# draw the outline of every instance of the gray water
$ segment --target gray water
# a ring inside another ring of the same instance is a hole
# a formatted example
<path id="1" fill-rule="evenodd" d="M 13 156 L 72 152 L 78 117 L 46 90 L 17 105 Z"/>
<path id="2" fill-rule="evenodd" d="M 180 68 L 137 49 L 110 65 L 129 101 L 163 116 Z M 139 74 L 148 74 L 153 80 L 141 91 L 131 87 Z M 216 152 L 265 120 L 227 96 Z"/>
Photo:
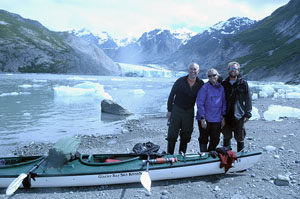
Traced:
<path id="1" fill-rule="evenodd" d="M 176 78 L 149 78 L 127 77 L 92 76 L 37 74 L 0 74 L 0 142 L 1 150 L 7 150 L 19 145 L 23 145 L 32 142 L 54 142 L 60 138 L 67 135 L 88 134 L 107 134 L 121 131 L 121 125 L 125 118 L 116 118 L 106 114 L 101 113 L 101 101 L 92 97 L 72 97 L 66 98 L 62 97 L 58 98 L 55 94 L 54 88 L 60 86 L 73 86 L 87 81 L 100 84 L 104 86 L 104 91 L 110 95 L 115 101 L 134 114 L 132 117 L 139 117 L 147 115 L 164 115 L 166 112 L 166 101 L 171 88 Z"/>

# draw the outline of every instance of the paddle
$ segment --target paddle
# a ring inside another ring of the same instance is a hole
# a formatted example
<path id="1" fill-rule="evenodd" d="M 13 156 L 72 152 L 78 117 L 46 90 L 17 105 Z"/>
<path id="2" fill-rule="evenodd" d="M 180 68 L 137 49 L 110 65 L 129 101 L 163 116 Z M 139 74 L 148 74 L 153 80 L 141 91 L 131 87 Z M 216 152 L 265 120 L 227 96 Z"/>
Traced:
<path id="1" fill-rule="evenodd" d="M 150 192 L 151 186 L 151 179 L 149 173 L 149 164 L 150 156 L 148 155 L 146 166 L 146 171 L 142 172 L 142 174 L 140 178 L 141 183 L 148 192 Z"/>
<path id="2" fill-rule="evenodd" d="M 64 137 L 56 142 L 56 144 L 48 151 L 54 150 L 59 153 L 65 155 L 66 160 L 70 160 L 71 156 L 71 154 L 75 154 L 80 143 L 80 141 L 78 138 L 70 137 Z M 39 162 L 32 167 L 27 173 L 22 173 L 14 180 L 11 183 L 6 190 L 6 195 L 10 196 L 11 195 L 19 188 L 24 179 L 30 175 L 31 175 L 32 172 L 39 168 L 40 165 L 49 157 L 50 153 L 48 153 L 48 155 L 43 157 L 40 162 Z"/>
<path id="3" fill-rule="evenodd" d="M 44 156 L 42 160 L 38 163 L 26 173 L 22 173 L 14 180 L 12 182 L 8 187 L 6 190 L 6 195 L 10 196 L 11 195 L 18 189 L 25 178 L 29 175 L 30 175 L 30 173 L 37 169 L 47 158 L 47 156 Z"/>

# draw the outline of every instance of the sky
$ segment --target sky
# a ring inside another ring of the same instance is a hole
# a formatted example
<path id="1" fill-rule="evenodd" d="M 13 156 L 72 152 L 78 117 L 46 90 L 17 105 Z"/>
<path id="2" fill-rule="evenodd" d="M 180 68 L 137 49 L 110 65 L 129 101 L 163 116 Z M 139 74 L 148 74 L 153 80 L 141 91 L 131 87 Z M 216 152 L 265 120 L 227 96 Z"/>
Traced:
<path id="1" fill-rule="evenodd" d="M 51 30 L 58 31 L 78 30 L 84 28 L 86 28 L 94 33 L 99 33 L 106 30 L 111 36 L 119 38 L 132 37 L 139 37 L 144 33 L 158 28 L 165 29 L 175 29 L 186 28 L 198 33 L 208 28 L 221 21 L 225 21 L 232 17 L 247 17 L 253 20 L 260 20 L 268 16 L 278 8 L 288 3 L 289 0 L 0 0 L 0 9 L 21 15 L 23 17 L 38 21 Z"/>

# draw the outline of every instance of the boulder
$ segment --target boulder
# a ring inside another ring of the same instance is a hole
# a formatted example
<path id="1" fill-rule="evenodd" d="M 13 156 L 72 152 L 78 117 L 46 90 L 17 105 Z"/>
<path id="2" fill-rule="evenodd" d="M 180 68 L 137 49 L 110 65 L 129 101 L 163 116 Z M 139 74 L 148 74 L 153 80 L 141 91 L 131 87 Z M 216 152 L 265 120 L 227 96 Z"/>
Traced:
<path id="1" fill-rule="evenodd" d="M 290 182 L 290 179 L 288 175 L 278 175 L 274 182 L 276 184 L 274 185 L 281 186 L 289 186 Z"/>
<path id="2" fill-rule="evenodd" d="M 104 99 L 106 100 L 102 100 L 101 104 L 101 108 L 102 112 L 107 113 L 118 115 L 129 115 L 133 114 L 131 113 L 127 110 L 118 104 L 111 100 L 110 100 Z"/>

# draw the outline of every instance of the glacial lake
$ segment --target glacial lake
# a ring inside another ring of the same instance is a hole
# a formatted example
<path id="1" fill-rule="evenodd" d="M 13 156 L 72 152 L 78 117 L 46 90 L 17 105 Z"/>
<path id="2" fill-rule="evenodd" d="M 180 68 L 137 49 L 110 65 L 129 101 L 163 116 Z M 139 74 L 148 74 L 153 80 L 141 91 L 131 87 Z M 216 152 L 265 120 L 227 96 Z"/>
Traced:
<path id="1" fill-rule="evenodd" d="M 0 74 L 0 142 L 1 150 L 8 150 L 18 145 L 23 145 L 32 142 L 54 142 L 65 135 L 92 134 L 99 134 L 120 133 L 122 124 L 126 118 L 111 117 L 111 115 L 101 113 L 101 102 L 104 95 L 110 96 L 113 100 L 134 114 L 128 118 L 138 118 L 147 115 L 165 115 L 166 111 L 166 104 L 169 92 L 174 82 L 177 78 L 157 78 L 135 77 L 101 76 L 65 75 L 41 74 Z M 104 94 L 95 90 L 103 88 Z"/>
<path id="2" fill-rule="evenodd" d="M 167 110 L 167 99 L 172 86 L 178 77 L 170 77 L 170 74 L 165 72 L 157 74 L 156 70 L 154 76 L 147 71 L 144 75 L 152 75 L 149 77 L 134 77 L 67 75 L 41 74 L 0 74 L 0 154 L 4 154 L 11 151 L 17 146 L 22 146 L 34 142 L 55 142 L 59 139 L 65 136 L 79 135 L 103 135 L 108 134 L 121 133 L 122 129 L 122 124 L 128 119 L 138 118 L 150 115 L 164 117 Z M 286 85 L 281 82 L 261 82 L 249 81 L 249 85 L 253 94 L 251 99 L 255 100 L 259 97 L 282 98 L 293 98 L 300 99 L 300 85 Z M 111 99 L 125 108 L 134 114 L 128 117 L 118 117 L 108 114 L 101 113 L 101 101 L 105 98 Z M 256 116 L 251 119 L 261 119 L 256 108 Z M 296 116 L 300 110 L 294 110 Z M 168 75 L 158 77 L 160 75 Z"/>

